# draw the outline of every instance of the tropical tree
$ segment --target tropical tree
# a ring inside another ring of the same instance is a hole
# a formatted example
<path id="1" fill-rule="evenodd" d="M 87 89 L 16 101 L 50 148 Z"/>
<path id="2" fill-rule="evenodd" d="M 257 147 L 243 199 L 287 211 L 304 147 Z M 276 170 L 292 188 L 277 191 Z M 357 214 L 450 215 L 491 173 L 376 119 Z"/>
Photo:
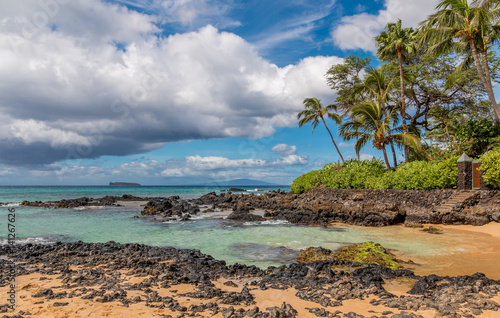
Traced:
<path id="1" fill-rule="evenodd" d="M 498 28 L 495 24 L 499 16 L 498 1 L 485 1 L 479 2 L 477 6 L 470 6 L 467 0 L 443 0 L 436 6 L 437 12 L 429 16 L 427 20 L 421 23 L 422 27 L 420 34 L 420 42 L 429 45 L 428 50 L 430 54 L 437 55 L 451 51 L 461 54 L 465 54 L 466 58 L 459 68 L 465 67 L 468 62 L 467 55 L 471 55 L 476 67 L 477 71 L 487 93 L 489 99 L 493 107 L 496 121 L 500 121 L 500 109 L 496 101 L 492 87 L 487 55 L 489 46 L 493 41 L 497 39 Z M 482 54 L 484 69 L 480 59 L 478 54 Z"/>
<path id="2" fill-rule="evenodd" d="M 344 63 L 334 65 L 330 67 L 326 74 L 327 83 L 335 92 L 336 96 L 335 103 L 340 111 L 349 111 L 351 107 L 365 99 L 364 97 L 352 93 L 363 83 L 362 74 L 363 70 L 368 67 L 373 58 L 369 57 L 363 58 L 359 55 L 349 55 L 344 58 Z"/>
<path id="3" fill-rule="evenodd" d="M 382 150 L 387 169 L 391 169 L 387 154 L 386 147 L 393 139 L 395 143 L 410 147 L 417 152 L 423 153 L 420 143 L 420 138 L 413 134 L 401 132 L 401 127 L 394 127 L 398 121 L 397 107 L 390 108 L 390 111 L 386 112 L 379 101 L 365 101 L 354 106 L 351 110 L 351 120 L 341 125 L 340 130 L 342 136 L 347 140 L 357 138 L 355 145 L 355 149 L 357 153 L 371 140 L 373 143 L 373 147 L 379 150 Z"/>
<path id="4" fill-rule="evenodd" d="M 443 54 L 435 57 L 425 56 L 425 46 L 417 50 L 415 55 L 404 61 L 405 75 L 405 85 L 406 107 L 413 110 L 407 113 L 407 121 L 409 128 L 413 126 L 428 130 L 435 126 L 429 122 L 433 120 L 431 113 L 434 108 L 443 108 L 454 114 L 460 113 L 469 116 L 481 108 L 481 116 L 485 111 L 491 113 L 492 109 L 485 89 L 475 68 L 463 69 L 460 73 L 456 73 L 456 54 Z M 492 51 L 489 55 L 492 60 L 492 76 L 497 78 L 499 67 L 498 62 Z M 386 65 L 387 71 L 394 74 L 399 73 L 399 67 L 395 61 Z M 447 83 L 448 79 L 453 76 L 455 80 L 451 83 Z"/>
<path id="5" fill-rule="evenodd" d="M 490 68 L 489 58 L 488 58 L 490 50 L 492 44 L 497 43 L 500 39 L 500 26 L 499 22 L 500 14 L 500 2 L 496 0 L 488 0 L 476 2 L 482 22 L 481 21 L 479 33 L 477 31 L 475 42 L 482 57 L 485 74 L 485 79 L 489 89 L 491 91 L 492 97 L 495 102 L 492 104 L 494 108 L 496 121 L 500 123 L 500 109 L 495 99 L 492 84 L 492 78 Z"/>
<path id="6" fill-rule="evenodd" d="M 457 139 L 457 134 L 461 127 L 467 124 L 467 122 L 473 119 L 479 120 L 491 118 L 491 106 L 488 100 L 485 100 L 476 104 L 468 104 L 456 105 L 452 107 L 448 107 L 448 105 L 436 105 L 431 108 L 427 115 L 427 131 L 424 138 L 443 143 L 449 143 Z"/>
<path id="7" fill-rule="evenodd" d="M 354 94 L 358 94 L 365 95 L 377 100 L 377 101 L 385 112 L 385 116 L 388 118 L 390 109 L 387 105 L 391 98 L 391 95 L 397 87 L 398 84 L 395 77 L 387 76 L 384 66 L 376 69 L 372 67 L 368 67 L 366 70 L 366 75 L 363 84 L 361 85 L 355 90 Z M 394 167 L 397 167 L 397 160 L 396 153 L 390 130 L 389 129 L 388 134 L 394 162 Z"/>
<path id="8" fill-rule="evenodd" d="M 332 119 L 338 124 L 342 121 L 339 115 L 333 112 L 338 108 L 334 105 L 322 106 L 320 101 L 315 97 L 311 98 L 306 98 L 303 102 L 305 109 L 297 115 L 297 119 L 299 119 L 299 127 L 301 127 L 305 124 L 311 122 L 313 127 L 312 131 L 313 133 L 319 122 L 321 120 L 327 130 L 336 149 L 343 163 L 344 163 L 344 159 L 334 139 L 332 134 L 325 121 L 324 117 L 326 116 L 331 119 Z"/>
<path id="9" fill-rule="evenodd" d="M 382 60 L 390 60 L 397 57 L 399 63 L 400 73 L 401 108 L 401 113 L 403 133 L 407 133 L 405 100 L 404 85 L 403 58 L 414 53 L 415 49 L 415 31 L 411 28 L 402 28 L 402 23 L 400 19 L 395 23 L 389 23 L 386 27 L 386 31 L 383 32 L 375 38 L 378 46 L 377 55 Z M 405 161 L 409 160 L 407 152 L 405 147 Z"/>

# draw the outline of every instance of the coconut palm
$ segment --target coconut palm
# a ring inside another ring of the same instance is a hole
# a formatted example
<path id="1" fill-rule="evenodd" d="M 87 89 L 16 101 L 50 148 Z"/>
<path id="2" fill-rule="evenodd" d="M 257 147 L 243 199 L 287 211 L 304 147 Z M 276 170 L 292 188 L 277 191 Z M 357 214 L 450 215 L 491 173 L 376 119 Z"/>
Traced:
<path id="1" fill-rule="evenodd" d="M 371 140 L 373 143 L 373 147 L 383 151 L 384 159 L 388 170 L 391 169 L 387 155 L 386 147 L 392 140 L 397 144 L 406 146 L 414 150 L 419 153 L 423 153 L 420 142 L 420 138 L 413 134 L 409 133 L 402 133 L 402 127 L 394 127 L 398 121 L 397 107 L 395 107 L 386 112 L 379 101 L 365 101 L 354 106 L 351 110 L 351 121 L 344 123 L 340 128 L 341 135 L 347 140 L 357 138 L 355 145 L 355 149 L 357 153 Z"/>
<path id="2" fill-rule="evenodd" d="M 398 84 L 395 77 L 388 78 L 382 67 L 376 69 L 372 67 L 368 67 L 366 70 L 366 75 L 364 81 L 361 86 L 357 89 L 355 93 L 362 94 L 368 96 L 377 100 L 385 111 L 386 112 L 385 116 L 388 116 L 389 107 L 386 107 L 390 99 L 390 95 L 397 89 Z M 389 131 L 388 134 L 389 134 L 390 144 L 392 152 L 394 164 L 395 168 L 397 165 L 397 159 L 394 144 Z"/>
<path id="3" fill-rule="evenodd" d="M 322 106 L 320 101 L 316 97 L 312 98 L 306 98 L 303 102 L 305 109 L 297 115 L 297 119 L 299 119 L 299 127 L 301 127 L 305 124 L 311 122 L 313 127 L 312 131 L 313 133 L 318 124 L 320 120 L 321 120 L 327 130 L 336 149 L 343 163 L 344 163 L 344 159 L 325 121 L 324 117 L 326 116 L 331 119 L 332 119 L 338 124 L 342 121 L 339 115 L 338 115 L 332 111 L 336 111 L 337 107 L 334 105 Z"/>
<path id="4" fill-rule="evenodd" d="M 404 56 L 412 55 L 415 50 L 415 31 L 411 28 L 402 28 L 402 22 L 399 18 L 396 23 L 389 23 L 386 27 L 386 31 L 383 32 L 375 38 L 378 46 L 377 55 L 382 60 L 390 60 L 396 58 L 398 58 L 400 73 L 401 108 L 401 113 L 403 133 L 407 133 L 406 116 L 404 85 L 403 60 Z M 408 161 L 408 156 L 405 148 L 405 161 Z"/>
<path id="5" fill-rule="evenodd" d="M 496 0 L 489 0 L 487 1 L 482 1 L 476 2 L 482 22 L 480 25 L 480 30 L 477 32 L 475 40 L 476 45 L 482 57 L 485 74 L 486 83 L 493 96 L 493 100 L 495 100 L 494 107 L 496 121 L 500 122 L 500 110 L 494 96 L 488 60 L 488 52 L 490 49 L 492 44 L 497 43 L 500 39 L 500 24 L 499 20 L 500 16 L 500 2 Z"/>
<path id="6" fill-rule="evenodd" d="M 466 53 L 470 54 L 493 107 L 496 121 L 500 121 L 500 109 L 496 101 L 493 90 L 490 77 L 487 56 L 488 48 L 493 39 L 498 39 L 498 26 L 495 24 L 499 16 L 498 1 L 480 1 L 477 6 L 470 6 L 467 0 L 442 0 L 435 9 L 439 10 L 422 23 L 422 29 L 420 33 L 420 42 L 428 44 L 428 53 L 436 55 L 452 51 L 462 54 Z M 482 54 L 485 69 L 484 71 L 478 54 Z M 460 67 L 469 62 L 466 58 Z"/>

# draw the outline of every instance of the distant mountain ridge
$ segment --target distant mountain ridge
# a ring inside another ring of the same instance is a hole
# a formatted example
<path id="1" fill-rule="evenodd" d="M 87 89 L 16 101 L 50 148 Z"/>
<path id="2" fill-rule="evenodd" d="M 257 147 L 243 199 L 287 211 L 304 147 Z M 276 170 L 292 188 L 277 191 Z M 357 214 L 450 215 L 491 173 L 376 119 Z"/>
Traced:
<path id="1" fill-rule="evenodd" d="M 275 184 L 257 180 L 245 179 L 234 179 L 236 180 L 223 181 L 206 183 L 204 184 L 199 184 L 202 186 L 236 186 L 234 187 L 241 186 L 247 186 L 245 187 L 252 186 L 280 186 L 279 184 Z"/>

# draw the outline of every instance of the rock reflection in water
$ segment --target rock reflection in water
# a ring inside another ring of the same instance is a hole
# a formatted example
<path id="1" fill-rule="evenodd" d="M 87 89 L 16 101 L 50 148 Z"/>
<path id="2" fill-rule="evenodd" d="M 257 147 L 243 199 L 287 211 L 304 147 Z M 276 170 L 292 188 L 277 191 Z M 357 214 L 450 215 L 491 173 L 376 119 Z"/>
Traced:
<path id="1" fill-rule="evenodd" d="M 290 249 L 286 247 L 282 246 L 275 246 L 260 244 L 252 243 L 237 243 L 233 244 L 230 248 L 230 252 L 233 253 L 243 260 L 256 261 L 262 261 L 271 262 L 279 264 L 288 264 L 294 261 L 297 255 L 298 255 L 298 251 Z"/>

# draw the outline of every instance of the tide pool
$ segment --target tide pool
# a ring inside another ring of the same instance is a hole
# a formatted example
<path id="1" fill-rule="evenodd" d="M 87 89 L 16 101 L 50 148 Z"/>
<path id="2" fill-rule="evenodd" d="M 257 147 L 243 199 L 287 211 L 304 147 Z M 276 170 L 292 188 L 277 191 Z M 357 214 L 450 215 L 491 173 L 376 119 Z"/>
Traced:
<path id="1" fill-rule="evenodd" d="M 141 206 L 102 207 L 67 209 L 52 209 L 23 207 L 17 206 L 15 210 L 16 244 L 31 243 L 71 242 L 80 240 L 86 242 L 101 242 L 114 241 L 120 243 L 139 243 L 158 246 L 173 246 L 179 248 L 197 249 L 218 259 L 225 260 L 228 264 L 239 263 L 258 266 L 262 268 L 291 263 L 299 250 L 311 246 L 322 246 L 333 250 L 349 244 L 367 241 L 375 241 L 388 248 L 411 254 L 438 254 L 450 248 L 435 240 L 435 236 L 411 229 L 400 227 L 368 228 L 344 226 L 323 228 L 319 227 L 296 226 L 282 222 L 242 223 L 221 219 L 214 219 L 208 214 L 201 213 L 191 221 L 162 223 L 154 222 L 149 218 L 133 218 L 140 215 Z M 7 240 L 8 207 L 1 207 L 0 227 L 5 233 L 0 236 L 0 243 L 5 244 Z"/>

